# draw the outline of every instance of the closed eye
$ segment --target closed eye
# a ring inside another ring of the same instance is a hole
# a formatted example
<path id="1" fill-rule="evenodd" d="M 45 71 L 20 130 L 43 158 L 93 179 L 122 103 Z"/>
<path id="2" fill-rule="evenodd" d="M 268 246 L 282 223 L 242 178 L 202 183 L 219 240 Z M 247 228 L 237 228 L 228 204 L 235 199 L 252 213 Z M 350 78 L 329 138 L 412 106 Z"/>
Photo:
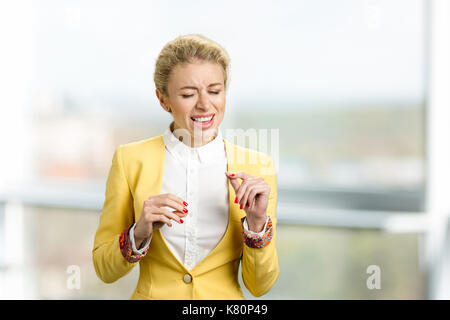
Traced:
<path id="1" fill-rule="evenodd" d="M 188 95 L 186 94 L 182 94 L 184 95 L 180 95 L 184 98 L 189 98 L 193 96 L 193 94 Z M 221 92 L 219 91 L 210 91 L 209 93 L 216 95 L 217 95 Z"/>

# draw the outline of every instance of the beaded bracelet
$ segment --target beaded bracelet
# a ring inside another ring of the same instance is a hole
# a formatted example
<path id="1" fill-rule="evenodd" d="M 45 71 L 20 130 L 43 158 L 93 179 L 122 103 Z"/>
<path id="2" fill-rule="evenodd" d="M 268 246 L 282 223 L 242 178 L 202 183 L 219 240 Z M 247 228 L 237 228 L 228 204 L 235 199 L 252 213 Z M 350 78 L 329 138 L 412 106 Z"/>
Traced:
<path id="1" fill-rule="evenodd" d="M 263 235 L 261 236 L 247 232 L 245 231 L 244 224 L 245 217 L 241 218 L 241 222 L 243 238 L 244 242 L 248 247 L 253 248 L 263 248 L 267 246 L 271 241 L 273 236 L 273 229 L 272 222 L 269 216 L 265 231 Z"/>
<path id="2" fill-rule="evenodd" d="M 135 254 L 134 255 L 130 237 L 129 236 L 129 231 L 130 227 L 127 227 L 121 234 L 119 239 L 120 249 L 121 252 L 124 257 L 128 262 L 133 263 L 137 262 L 147 254 L 149 247 L 149 245 L 142 254 Z"/>

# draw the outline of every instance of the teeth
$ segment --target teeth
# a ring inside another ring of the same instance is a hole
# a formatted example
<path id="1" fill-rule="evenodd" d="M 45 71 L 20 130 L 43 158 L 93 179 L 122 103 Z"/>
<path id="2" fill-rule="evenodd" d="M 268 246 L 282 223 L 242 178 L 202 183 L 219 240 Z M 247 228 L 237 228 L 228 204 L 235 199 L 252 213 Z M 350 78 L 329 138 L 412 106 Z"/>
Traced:
<path id="1" fill-rule="evenodd" d="M 199 122 L 206 122 L 211 120 L 213 116 L 209 116 L 211 117 L 194 118 L 190 118 L 193 120 Z"/>

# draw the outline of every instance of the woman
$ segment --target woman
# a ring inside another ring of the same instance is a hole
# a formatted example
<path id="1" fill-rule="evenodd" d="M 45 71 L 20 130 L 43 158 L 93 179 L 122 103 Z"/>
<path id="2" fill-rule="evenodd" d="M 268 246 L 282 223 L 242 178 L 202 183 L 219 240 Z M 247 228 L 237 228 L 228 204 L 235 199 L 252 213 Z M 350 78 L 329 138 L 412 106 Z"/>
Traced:
<path id="1" fill-rule="evenodd" d="M 154 76 L 157 97 L 162 107 L 173 116 L 173 121 L 162 135 L 141 141 L 119 146 L 115 151 L 106 185 L 105 200 L 94 242 L 93 259 L 96 272 L 100 279 L 109 284 L 127 274 L 139 262 L 140 278 L 131 299 L 245 299 L 238 281 L 239 264 L 242 260 L 242 273 L 244 284 L 254 296 L 260 296 L 268 292 L 278 278 L 279 270 L 276 246 L 276 207 L 277 195 L 276 176 L 271 156 L 234 145 L 223 138 L 219 127 L 224 115 L 228 78 L 229 56 L 220 45 L 200 35 L 186 35 L 169 42 L 158 55 Z"/>

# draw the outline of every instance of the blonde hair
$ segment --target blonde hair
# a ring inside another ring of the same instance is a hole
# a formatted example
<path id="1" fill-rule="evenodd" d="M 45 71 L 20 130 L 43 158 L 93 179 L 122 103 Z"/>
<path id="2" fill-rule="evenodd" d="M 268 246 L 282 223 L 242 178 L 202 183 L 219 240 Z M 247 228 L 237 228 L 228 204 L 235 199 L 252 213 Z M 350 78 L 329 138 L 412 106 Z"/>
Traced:
<path id="1" fill-rule="evenodd" d="M 189 34 L 180 36 L 166 44 L 161 51 L 156 61 L 154 75 L 154 80 L 155 86 L 163 95 L 168 96 L 168 92 L 167 88 L 171 71 L 179 64 L 196 62 L 194 61 L 197 60 L 212 62 L 220 64 L 223 70 L 225 91 L 227 89 L 228 85 L 229 66 L 230 60 L 229 56 L 225 49 L 217 43 L 210 39 L 200 34 Z"/>

